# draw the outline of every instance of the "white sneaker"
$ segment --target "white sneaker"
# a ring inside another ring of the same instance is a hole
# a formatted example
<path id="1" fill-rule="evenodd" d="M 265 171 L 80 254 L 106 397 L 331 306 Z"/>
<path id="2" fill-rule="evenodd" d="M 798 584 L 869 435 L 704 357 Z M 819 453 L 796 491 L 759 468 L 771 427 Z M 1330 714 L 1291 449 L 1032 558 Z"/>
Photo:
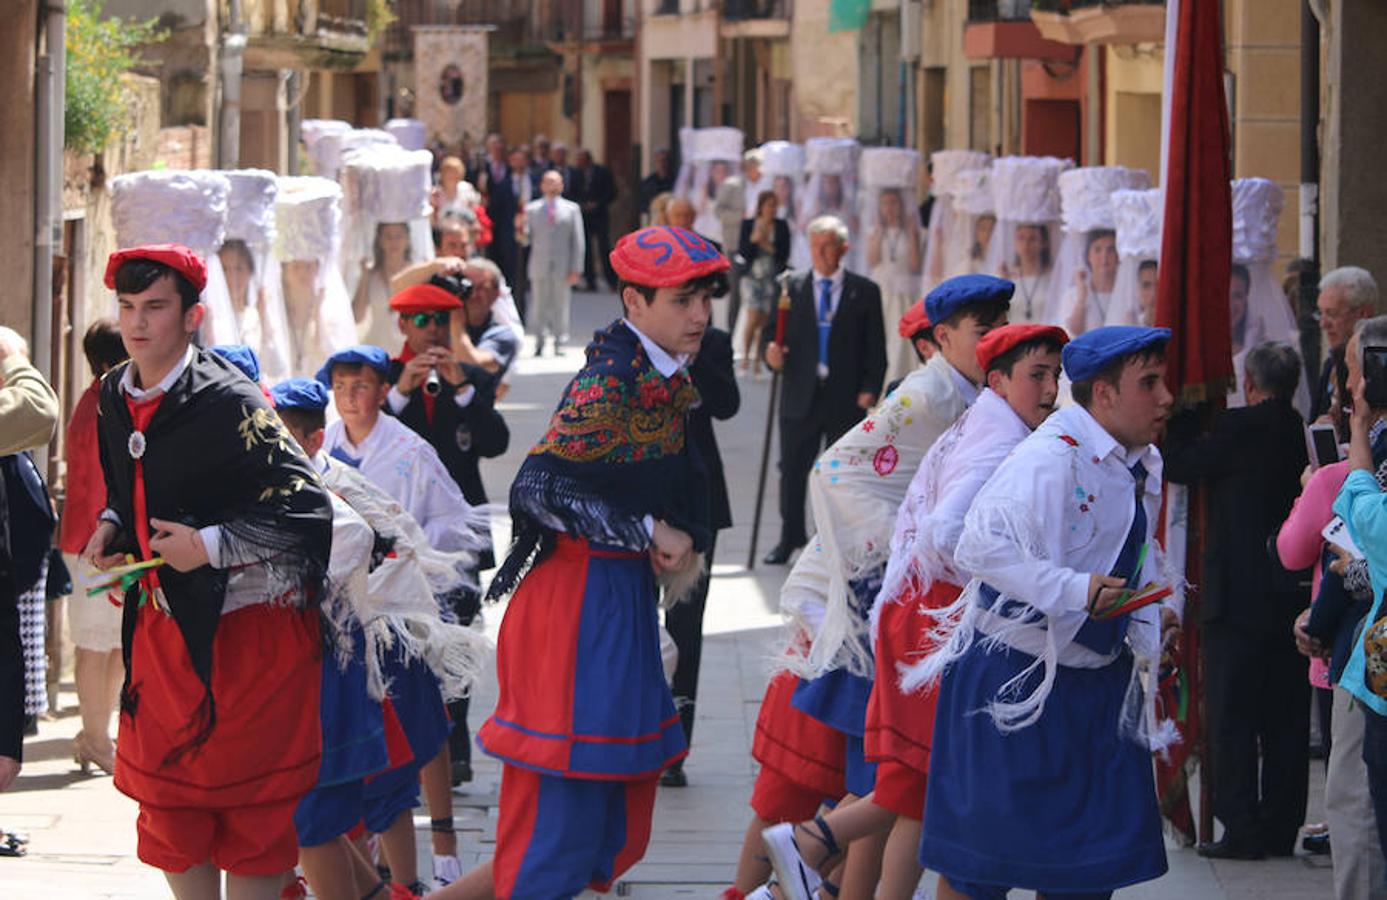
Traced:
<path id="1" fill-rule="evenodd" d="M 751 892 L 745 895 L 744 900 L 776 900 L 776 896 L 771 892 L 770 887 L 773 882 L 769 882 L 758 887 Z"/>
<path id="2" fill-rule="evenodd" d="M 823 882 L 819 873 L 805 863 L 794 840 L 794 824 L 782 823 L 762 830 L 762 837 L 778 881 L 779 892 L 784 900 L 816 900 L 816 893 Z"/>
<path id="3" fill-rule="evenodd" d="M 445 887 L 460 878 L 462 873 L 459 859 L 455 856 L 442 856 L 434 855 L 433 860 L 433 866 L 435 887 L 440 888 Z"/>

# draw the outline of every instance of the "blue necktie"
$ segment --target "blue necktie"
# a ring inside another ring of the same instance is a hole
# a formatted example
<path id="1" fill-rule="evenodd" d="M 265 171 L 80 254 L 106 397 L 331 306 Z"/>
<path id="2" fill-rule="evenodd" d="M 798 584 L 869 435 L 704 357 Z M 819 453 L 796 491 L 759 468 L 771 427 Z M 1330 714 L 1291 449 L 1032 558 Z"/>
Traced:
<path id="1" fill-rule="evenodd" d="M 831 318 L 832 308 L 831 303 L 832 283 L 831 279 L 824 278 L 819 280 L 820 288 L 818 310 L 818 343 L 819 355 L 818 359 L 821 371 L 827 369 L 829 361 L 829 336 L 831 328 Z"/>
<path id="2" fill-rule="evenodd" d="M 1137 569 L 1142 557 L 1141 550 L 1146 542 L 1147 521 L 1144 504 L 1144 497 L 1147 471 L 1140 461 L 1130 468 L 1134 481 L 1134 499 L 1135 507 L 1133 521 L 1118 558 L 1110 574 L 1125 579 L 1127 588 L 1134 589 L 1140 587 L 1141 572 Z M 1080 629 L 1075 638 L 1076 642 L 1102 654 L 1109 654 L 1117 647 L 1125 636 L 1130 615 L 1123 615 L 1112 619 L 1102 620 L 1088 619 Z"/>
<path id="3" fill-rule="evenodd" d="M 338 446 L 332 449 L 329 453 L 331 457 L 355 469 L 359 469 L 363 459 L 351 457 L 342 447 Z"/>

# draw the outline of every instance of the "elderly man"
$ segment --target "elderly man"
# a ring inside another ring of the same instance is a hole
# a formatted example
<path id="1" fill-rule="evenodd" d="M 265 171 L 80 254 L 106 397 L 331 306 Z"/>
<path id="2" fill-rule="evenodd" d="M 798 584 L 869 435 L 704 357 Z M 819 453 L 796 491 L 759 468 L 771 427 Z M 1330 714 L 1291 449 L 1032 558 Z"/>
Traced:
<path id="1" fill-rule="evenodd" d="M 1245 363 L 1244 388 L 1248 406 L 1224 411 L 1211 433 L 1199 437 L 1196 415 L 1185 414 L 1172 421 L 1165 449 L 1166 477 L 1177 484 L 1207 483 L 1212 494 L 1202 589 L 1210 754 L 1213 765 L 1213 809 L 1226 828 L 1222 841 L 1199 846 L 1201 856 L 1242 860 L 1291 855 L 1306 810 L 1307 792 L 1309 692 L 1306 661 L 1296 650 L 1291 627 L 1305 600 L 1297 582 L 1277 572 L 1266 551 L 1268 539 L 1276 534 L 1300 491 L 1300 475 L 1307 463 L 1302 420 L 1292 405 L 1300 370 L 1299 356 L 1287 343 L 1267 342 L 1250 349 Z"/>
<path id="2" fill-rule="evenodd" d="M 1376 313 L 1379 297 L 1378 287 L 1371 273 L 1360 267 L 1344 266 L 1326 273 L 1320 281 L 1317 304 L 1318 316 L 1327 351 L 1342 349 L 1346 346 L 1357 322 Z M 1311 420 L 1319 419 L 1329 411 L 1332 400 L 1334 384 L 1332 359 L 1326 358 L 1312 399 Z"/>
<path id="3" fill-rule="evenodd" d="M 780 540 L 763 561 L 769 565 L 785 565 L 793 551 L 806 543 L 805 503 L 809 471 L 822 448 L 832 444 L 859 422 L 881 394 L 886 365 L 880 289 L 873 281 L 846 270 L 843 261 L 849 248 L 847 226 L 834 216 L 822 216 L 809 223 L 808 234 L 813 263 L 810 270 L 793 274 L 789 286 L 790 304 L 784 346 L 771 341 L 773 329 L 765 329 L 765 358 L 771 369 L 782 371 L 780 421 L 780 506 L 782 525 Z"/>
<path id="4" fill-rule="evenodd" d="M 17 586 L 13 583 L 8 536 L 8 508 L 4 496 L 4 483 L 0 480 L 0 791 L 7 789 L 17 776 L 21 767 L 23 734 L 25 721 L 24 702 L 25 694 L 24 655 L 21 643 Z M 0 325 L 0 454 L 17 453 L 40 446 L 52 438 L 59 414 L 57 397 L 38 371 L 27 361 L 24 339 L 10 329 Z M 0 844 L 19 851 L 16 840 L 0 829 Z"/>

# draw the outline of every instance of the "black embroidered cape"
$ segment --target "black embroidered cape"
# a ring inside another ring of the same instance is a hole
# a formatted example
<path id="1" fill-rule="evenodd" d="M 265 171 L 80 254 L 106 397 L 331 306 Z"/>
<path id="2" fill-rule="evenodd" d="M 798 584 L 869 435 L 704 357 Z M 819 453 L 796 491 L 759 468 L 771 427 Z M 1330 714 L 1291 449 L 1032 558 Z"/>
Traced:
<path id="1" fill-rule="evenodd" d="M 270 601 L 315 609 L 323 596 L 331 538 L 332 513 L 328 496 L 310 462 L 290 437 L 259 389 L 219 355 L 198 350 L 162 400 L 144 434 L 143 471 L 148 516 L 199 527 L 220 525 L 222 566 L 254 566 L 264 572 Z M 216 706 L 211 690 L 213 641 L 227 591 L 228 569 L 205 566 L 184 574 L 166 565 L 157 571 L 160 586 L 185 642 L 195 675 L 207 689 L 186 741 L 172 749 L 166 763 L 204 744 L 216 724 Z M 120 517 L 121 531 L 112 550 L 142 556 L 134 527 L 135 460 L 131 451 L 132 418 L 119 383 L 128 363 L 108 373 L 101 386 L 99 427 L 100 457 L 107 488 L 107 505 Z M 123 646 L 127 676 L 121 699 L 123 712 L 137 713 L 139 688 L 129 682 L 140 594 L 137 585 L 127 594 L 123 617 Z"/>

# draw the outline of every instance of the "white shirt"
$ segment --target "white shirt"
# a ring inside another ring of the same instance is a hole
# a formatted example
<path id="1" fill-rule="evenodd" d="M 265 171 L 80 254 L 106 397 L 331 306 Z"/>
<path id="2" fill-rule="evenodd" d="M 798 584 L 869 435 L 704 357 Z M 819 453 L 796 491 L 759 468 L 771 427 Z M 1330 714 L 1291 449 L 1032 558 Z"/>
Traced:
<path id="1" fill-rule="evenodd" d="M 360 445 L 353 445 L 347 436 L 345 425 L 340 419 L 329 424 L 325 430 L 324 452 L 355 467 L 368 479 L 403 506 L 419 523 L 433 548 L 450 551 L 476 546 L 471 522 L 472 510 L 430 444 L 392 416 L 380 415 L 371 431 Z"/>
<path id="2" fill-rule="evenodd" d="M 637 337 L 651 362 L 664 378 L 670 378 L 688 364 L 689 354 L 671 355 L 636 327 L 629 319 L 623 318 L 622 323 L 632 331 Z"/>
<path id="3" fill-rule="evenodd" d="M 841 264 L 832 274 L 826 275 L 821 273 L 815 269 L 811 269 L 811 292 L 815 321 L 818 322 L 820 317 L 820 296 L 822 288 L 822 282 L 826 279 L 830 282 L 829 297 L 829 310 L 828 319 L 831 323 L 841 302 L 845 278 L 845 269 Z M 829 372 L 827 364 L 820 363 L 818 367 L 818 374 L 820 378 L 828 378 Z"/>
<path id="4" fill-rule="evenodd" d="M 938 354 L 930 362 L 910 373 L 867 417 L 825 451 L 810 471 L 809 492 L 817 533 L 792 570 L 781 592 L 781 610 L 803 617 L 803 609 L 826 605 L 825 628 L 810 650 L 810 663 L 819 670 L 845 665 L 864 675 L 870 673 L 870 650 L 859 615 L 851 609 L 848 582 L 869 573 L 887 561 L 896 515 L 918 466 L 933 445 L 965 411 L 970 400 L 959 391 L 951 366 Z"/>

